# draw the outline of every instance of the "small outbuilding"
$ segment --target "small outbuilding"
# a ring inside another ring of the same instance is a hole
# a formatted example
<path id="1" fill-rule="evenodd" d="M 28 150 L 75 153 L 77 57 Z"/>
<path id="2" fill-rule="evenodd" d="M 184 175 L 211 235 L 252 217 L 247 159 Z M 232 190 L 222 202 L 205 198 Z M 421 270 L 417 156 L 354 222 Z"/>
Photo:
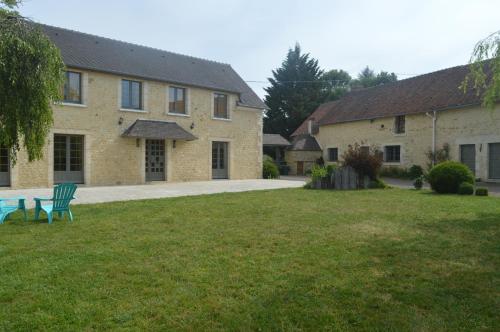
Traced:
<path id="1" fill-rule="evenodd" d="M 284 161 L 285 151 L 292 144 L 282 136 L 278 134 L 263 134 L 263 150 L 264 154 L 272 157 L 278 164 Z"/>

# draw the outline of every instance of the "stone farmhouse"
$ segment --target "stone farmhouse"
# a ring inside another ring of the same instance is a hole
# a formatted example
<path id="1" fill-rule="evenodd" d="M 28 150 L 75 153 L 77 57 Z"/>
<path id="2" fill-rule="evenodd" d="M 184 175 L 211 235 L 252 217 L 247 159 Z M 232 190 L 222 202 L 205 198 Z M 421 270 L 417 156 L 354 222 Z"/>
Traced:
<path id="1" fill-rule="evenodd" d="M 43 160 L 29 163 L 25 152 L 21 151 L 14 166 L 10 164 L 6 150 L 0 148 L 0 185 L 15 188 L 45 187 L 64 182 L 73 182 L 92 186 L 99 185 L 141 184 L 153 181 L 188 181 L 218 179 L 237 179 L 260 178 L 262 170 L 262 124 L 264 104 L 230 65 L 50 26 L 42 25 L 42 29 L 60 50 L 67 69 L 63 100 L 53 106 L 54 123 L 45 148 Z"/>
<path id="2" fill-rule="evenodd" d="M 328 163 L 338 163 L 348 146 L 357 143 L 363 147 L 377 149 L 383 153 L 385 167 L 396 167 L 407 168 L 413 165 L 419 165 L 425 168 L 430 159 L 425 155 L 430 151 L 437 151 L 448 145 L 450 158 L 465 163 L 475 174 L 476 178 L 492 182 L 500 182 L 500 105 L 492 111 L 481 107 L 480 96 L 472 89 L 464 94 L 459 87 L 468 71 L 468 66 L 458 66 L 379 86 L 350 92 L 339 100 L 320 105 L 292 135 L 292 145 L 285 156 L 293 174 L 303 174 L 320 156 Z"/>

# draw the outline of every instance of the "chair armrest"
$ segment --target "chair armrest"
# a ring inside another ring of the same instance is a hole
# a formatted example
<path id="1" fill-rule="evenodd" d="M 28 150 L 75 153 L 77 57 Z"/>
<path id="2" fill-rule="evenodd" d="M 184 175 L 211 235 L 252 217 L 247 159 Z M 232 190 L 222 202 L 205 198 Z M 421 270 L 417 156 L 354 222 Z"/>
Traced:
<path id="1" fill-rule="evenodd" d="M 51 201 L 54 199 L 50 198 L 34 198 L 35 201 Z"/>

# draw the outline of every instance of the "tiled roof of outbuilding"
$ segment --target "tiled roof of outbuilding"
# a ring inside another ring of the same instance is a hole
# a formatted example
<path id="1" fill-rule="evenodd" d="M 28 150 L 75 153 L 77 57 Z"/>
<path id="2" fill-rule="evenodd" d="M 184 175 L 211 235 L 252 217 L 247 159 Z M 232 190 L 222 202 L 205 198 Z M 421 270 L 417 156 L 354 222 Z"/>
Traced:
<path id="1" fill-rule="evenodd" d="M 290 142 L 280 135 L 278 134 L 263 134 L 263 145 L 268 146 L 289 146 Z"/>
<path id="2" fill-rule="evenodd" d="M 240 94 L 241 105 L 261 109 L 266 108 L 265 104 L 234 70 L 230 65 L 193 57 L 129 43 L 70 30 L 46 25 L 40 25 L 45 33 L 56 45 L 60 49 L 63 60 L 68 67 L 92 70 L 183 85 L 193 86 L 228 92 Z"/>
<path id="3" fill-rule="evenodd" d="M 450 68 L 374 87 L 350 92 L 338 100 L 320 105 L 314 113 L 309 116 L 291 136 L 300 135 L 306 133 L 309 119 L 313 119 L 314 123 L 320 126 L 324 125 L 393 116 L 419 113 L 471 106 L 480 104 L 480 98 L 474 89 L 470 89 L 464 94 L 459 87 L 469 70 L 468 65 Z"/>
<path id="4" fill-rule="evenodd" d="M 302 134 L 304 135 L 300 135 L 293 137 L 292 144 L 289 150 L 296 151 L 321 151 L 321 149 L 316 139 L 312 136 L 308 134 Z"/>

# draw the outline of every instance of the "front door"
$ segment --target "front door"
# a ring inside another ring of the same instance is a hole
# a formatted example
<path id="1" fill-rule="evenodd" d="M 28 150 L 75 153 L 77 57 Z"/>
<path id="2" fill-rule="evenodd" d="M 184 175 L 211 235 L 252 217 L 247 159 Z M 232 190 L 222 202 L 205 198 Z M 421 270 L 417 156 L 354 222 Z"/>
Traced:
<path id="1" fill-rule="evenodd" d="M 212 179 L 228 179 L 228 142 L 212 142 Z"/>
<path id="2" fill-rule="evenodd" d="M 66 135 L 54 134 L 54 183 L 65 183 L 69 182 L 74 183 L 84 183 L 84 137 L 79 135 Z"/>
<path id="3" fill-rule="evenodd" d="M 304 175 L 304 162 L 302 161 L 297 161 L 297 174 L 295 175 L 300 175 L 300 176 Z"/>
<path id="4" fill-rule="evenodd" d="M 500 143 L 490 143 L 489 146 L 489 179 L 500 179 Z"/>
<path id="5" fill-rule="evenodd" d="M 10 173 L 9 156 L 8 149 L 3 147 L 0 147 L 0 186 L 9 186 L 10 184 Z"/>
<path id="6" fill-rule="evenodd" d="M 475 166 L 476 160 L 475 145 L 473 144 L 467 144 L 463 145 L 460 145 L 460 159 L 461 163 L 462 163 L 469 167 L 473 174 L 475 174 Z"/>
<path id="7" fill-rule="evenodd" d="M 165 181 L 165 140 L 146 140 L 146 154 L 145 158 L 146 176 L 146 181 Z"/>

